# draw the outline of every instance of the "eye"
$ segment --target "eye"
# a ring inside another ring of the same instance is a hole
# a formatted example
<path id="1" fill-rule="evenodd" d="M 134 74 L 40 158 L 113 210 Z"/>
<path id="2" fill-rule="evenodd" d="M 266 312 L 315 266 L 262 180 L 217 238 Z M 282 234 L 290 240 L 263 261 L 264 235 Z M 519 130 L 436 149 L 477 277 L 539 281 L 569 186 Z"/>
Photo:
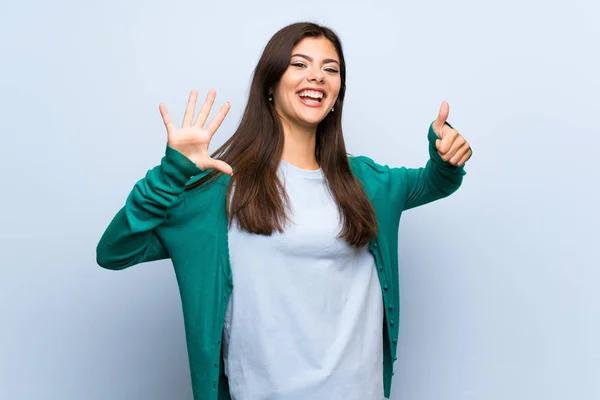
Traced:
<path id="1" fill-rule="evenodd" d="M 295 62 L 297 63 L 292 63 L 293 66 L 300 67 L 305 67 L 305 64 L 301 62 Z"/>
<path id="2" fill-rule="evenodd" d="M 332 73 L 338 73 L 338 70 L 337 70 L 333 68 L 326 68 L 325 71 Z"/>

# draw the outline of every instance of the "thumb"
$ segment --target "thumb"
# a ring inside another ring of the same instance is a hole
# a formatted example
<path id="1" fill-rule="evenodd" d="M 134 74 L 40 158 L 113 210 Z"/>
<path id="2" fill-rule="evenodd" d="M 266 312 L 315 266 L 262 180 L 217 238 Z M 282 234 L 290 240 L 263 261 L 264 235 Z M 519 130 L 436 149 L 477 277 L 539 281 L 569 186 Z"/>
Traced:
<path id="1" fill-rule="evenodd" d="M 447 119 L 449 114 L 449 104 L 445 101 L 443 101 L 440 108 L 437 119 L 434 122 L 433 126 L 434 130 L 439 137 L 443 137 L 441 135 L 442 128 L 446 122 Z"/>
<path id="2" fill-rule="evenodd" d="M 220 171 L 227 175 L 231 175 L 233 174 L 233 170 L 231 166 L 225 162 L 220 160 L 212 160 L 210 167 Z"/>

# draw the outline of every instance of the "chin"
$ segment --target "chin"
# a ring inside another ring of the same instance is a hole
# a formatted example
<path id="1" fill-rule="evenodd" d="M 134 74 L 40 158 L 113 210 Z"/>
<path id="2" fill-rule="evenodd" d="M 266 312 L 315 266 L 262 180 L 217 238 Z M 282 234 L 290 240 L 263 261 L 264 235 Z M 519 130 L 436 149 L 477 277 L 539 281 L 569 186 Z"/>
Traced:
<path id="1" fill-rule="evenodd" d="M 286 116 L 283 118 L 293 125 L 312 128 L 316 128 L 318 124 L 322 122 L 326 118 L 328 113 L 324 113 L 323 110 L 317 110 L 311 110 L 293 110 L 289 110 L 292 112 L 286 113 L 284 112 L 280 114 Z"/>
<path id="2" fill-rule="evenodd" d="M 327 117 L 327 114 L 319 116 L 312 116 L 308 117 L 308 116 L 299 118 L 299 122 L 303 124 L 304 125 L 312 126 L 316 126 L 321 122 Z"/>

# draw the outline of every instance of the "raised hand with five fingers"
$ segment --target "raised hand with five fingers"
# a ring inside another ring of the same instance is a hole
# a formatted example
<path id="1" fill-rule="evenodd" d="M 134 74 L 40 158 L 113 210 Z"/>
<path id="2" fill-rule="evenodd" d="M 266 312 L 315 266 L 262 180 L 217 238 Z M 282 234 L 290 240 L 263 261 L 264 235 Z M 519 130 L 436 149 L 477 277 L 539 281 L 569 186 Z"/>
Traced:
<path id="1" fill-rule="evenodd" d="M 468 142 L 454 129 L 446 124 L 449 113 L 449 104 L 443 101 L 437 118 L 433 123 L 432 127 L 434 131 L 440 139 L 436 139 L 436 148 L 441 158 L 452 165 L 461 167 L 471 156 L 472 151 Z"/>
<path id="2" fill-rule="evenodd" d="M 215 90 L 210 90 L 202 107 L 195 121 L 194 116 L 198 94 L 196 90 L 192 90 L 190 94 L 182 125 L 180 129 L 176 129 L 169 114 L 165 105 L 160 103 L 159 109 L 167 130 L 168 138 L 168 145 L 184 155 L 197 165 L 201 169 L 215 169 L 229 175 L 233 174 L 232 167 L 223 161 L 212 159 L 208 152 L 208 146 L 213 136 L 222 123 L 230 108 L 229 102 L 225 103 L 210 123 L 205 128 L 204 126 L 215 100 L 216 94 Z"/>

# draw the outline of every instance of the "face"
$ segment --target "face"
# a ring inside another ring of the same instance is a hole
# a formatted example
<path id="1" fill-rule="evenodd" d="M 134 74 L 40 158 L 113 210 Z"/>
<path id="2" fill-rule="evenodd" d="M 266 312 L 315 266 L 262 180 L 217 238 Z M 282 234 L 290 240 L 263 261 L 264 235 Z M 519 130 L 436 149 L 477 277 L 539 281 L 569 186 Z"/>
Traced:
<path id="1" fill-rule="evenodd" d="M 294 126 L 315 127 L 324 119 L 334 106 L 341 87 L 340 62 L 336 49 L 328 39 L 323 38 L 305 38 L 293 48 L 290 64 L 278 83 L 273 89 L 273 97 L 275 109 L 284 120 Z"/>

